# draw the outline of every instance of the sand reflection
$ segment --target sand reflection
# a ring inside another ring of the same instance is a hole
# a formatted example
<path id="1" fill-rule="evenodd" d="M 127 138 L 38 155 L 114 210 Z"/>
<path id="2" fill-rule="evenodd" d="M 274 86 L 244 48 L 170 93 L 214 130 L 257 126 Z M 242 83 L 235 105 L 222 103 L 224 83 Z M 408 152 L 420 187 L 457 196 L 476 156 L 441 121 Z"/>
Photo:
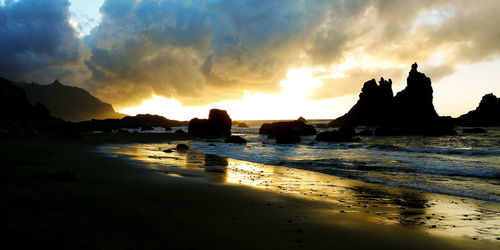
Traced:
<path id="1" fill-rule="evenodd" d="M 202 177 L 220 183 L 246 186 L 303 198 L 309 200 L 317 200 L 331 204 L 331 208 L 323 211 L 329 213 L 356 213 L 373 222 L 381 224 L 400 224 L 405 226 L 418 228 L 432 233 L 450 235 L 467 236 L 473 238 L 497 241 L 500 237 L 500 204 L 496 203 L 429 193 L 408 189 L 395 188 L 347 179 L 325 174 L 280 166 L 274 166 L 230 159 L 194 151 L 180 152 L 175 151 L 175 144 L 135 144 L 107 146 L 103 149 L 106 153 L 116 156 L 126 156 L 132 159 L 141 161 L 151 168 L 156 169 L 171 176 L 182 177 Z"/>

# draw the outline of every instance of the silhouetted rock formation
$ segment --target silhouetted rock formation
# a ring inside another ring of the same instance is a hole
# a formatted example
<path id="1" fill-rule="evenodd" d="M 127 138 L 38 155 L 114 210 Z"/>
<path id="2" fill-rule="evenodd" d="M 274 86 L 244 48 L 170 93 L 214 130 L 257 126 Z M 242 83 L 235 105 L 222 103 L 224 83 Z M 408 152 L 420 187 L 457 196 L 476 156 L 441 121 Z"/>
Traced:
<path id="1" fill-rule="evenodd" d="M 439 117 L 435 110 L 432 102 L 433 98 L 433 92 L 430 78 L 423 73 L 417 71 L 418 66 L 415 62 L 412 66 L 407 79 L 407 86 L 393 97 L 392 86 L 392 81 L 381 79 L 377 85 L 374 79 L 365 83 L 363 87 L 357 103 L 350 109 L 348 113 L 336 119 L 329 124 L 330 127 L 357 126 L 361 125 L 385 127 L 378 131 L 377 135 L 441 135 L 456 134 L 452 125 L 451 118 L 447 118 Z"/>
<path id="2" fill-rule="evenodd" d="M 301 141 L 300 136 L 311 135 L 315 135 L 316 133 L 314 126 L 306 124 L 303 121 L 297 120 L 296 121 L 284 122 L 275 122 L 271 124 L 267 123 L 264 123 L 259 130 L 259 134 L 269 135 L 270 138 L 276 138 L 276 143 L 283 144 L 297 143 Z"/>
<path id="3" fill-rule="evenodd" d="M 103 131 L 107 132 L 116 131 L 120 130 L 124 128 L 141 128 L 141 130 L 151 130 L 155 127 L 162 127 L 166 129 L 170 129 L 170 127 L 185 126 L 189 123 L 186 121 L 182 121 L 170 120 L 162 116 L 156 115 L 144 114 L 140 114 L 135 116 L 127 116 L 121 119 L 110 119 L 98 120 L 94 119 L 89 121 L 85 121 L 77 123 L 73 126 L 77 128 L 81 131 Z"/>
<path id="4" fill-rule="evenodd" d="M 75 121 L 73 122 L 95 119 L 120 118 L 124 117 L 124 115 L 117 113 L 110 104 L 101 101 L 85 90 L 80 88 L 63 85 L 56 79 L 52 84 L 46 85 L 42 85 L 35 83 L 16 83 L 17 85 L 25 90 L 29 101 L 33 104 L 39 102 L 45 105 L 51 112 L 52 116 L 60 118 L 69 121 Z"/>
<path id="5" fill-rule="evenodd" d="M 275 122 L 271 124 L 267 123 L 264 123 L 259 130 L 259 134 L 263 134 L 273 136 L 277 134 L 277 133 L 289 131 L 296 131 L 299 136 L 310 135 L 315 135 L 316 133 L 314 126 L 306 124 L 304 122 L 296 120 L 297 121 L 283 122 Z"/>
<path id="6" fill-rule="evenodd" d="M 374 78 L 371 80 L 364 83 L 361 94 L 360 93 L 358 102 L 350 109 L 348 113 L 336 119 L 328 125 L 332 127 L 353 126 L 363 125 L 375 126 L 389 123 L 393 99 L 392 84 L 392 79 L 386 80 L 381 77 L 378 86 Z"/>
<path id="7" fill-rule="evenodd" d="M 149 127 L 160 127 L 167 128 L 179 126 L 186 126 L 188 122 L 182 122 L 168 119 L 162 116 L 157 115 L 145 114 L 139 114 L 135 116 L 127 116 L 121 119 L 120 120 L 124 128 L 128 128 Z"/>
<path id="8" fill-rule="evenodd" d="M 474 110 L 462 115 L 458 118 L 455 121 L 457 125 L 466 126 L 500 126 L 500 99 L 491 93 L 483 96 L 478 107 Z"/>
<path id="9" fill-rule="evenodd" d="M 226 144 L 227 143 L 231 143 L 246 144 L 247 142 L 247 140 L 239 136 L 230 136 L 229 138 L 225 139 Z"/>
<path id="10" fill-rule="evenodd" d="M 424 74 L 417 71 L 418 64 L 414 63 L 407 79 L 407 85 L 405 89 L 398 93 L 396 95 L 393 100 L 393 117 L 391 123 L 395 123 L 399 125 L 408 126 L 412 126 L 416 125 L 421 126 L 426 124 L 429 122 L 435 122 L 439 116 L 435 110 L 433 104 L 433 91 L 431 85 L 431 79 Z"/>
<path id="11" fill-rule="evenodd" d="M 225 110 L 211 109 L 209 115 L 209 119 L 201 119 L 195 118 L 190 121 L 188 127 L 188 132 L 194 135 L 206 138 L 215 137 L 227 137 L 231 136 L 231 131 L 232 121 L 231 119 Z"/>

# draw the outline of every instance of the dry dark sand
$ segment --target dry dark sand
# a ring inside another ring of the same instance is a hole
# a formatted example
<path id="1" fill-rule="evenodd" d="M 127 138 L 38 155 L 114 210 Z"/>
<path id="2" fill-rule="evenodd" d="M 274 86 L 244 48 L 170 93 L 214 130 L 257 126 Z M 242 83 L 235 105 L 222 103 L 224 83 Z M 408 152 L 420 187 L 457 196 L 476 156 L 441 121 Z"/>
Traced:
<path id="1" fill-rule="evenodd" d="M 258 177 L 238 177 L 239 171 L 231 175 L 218 169 L 219 164 L 206 164 L 207 158 L 202 161 L 182 159 L 173 154 L 172 162 L 181 161 L 183 165 L 158 168 L 159 162 L 146 161 L 122 154 L 109 157 L 102 153 L 104 145 L 113 144 L 115 148 L 127 143 L 150 143 L 190 139 L 184 135 L 122 135 L 90 134 L 81 139 L 59 139 L 42 135 L 13 139 L 2 139 L 0 154 L 1 159 L 0 188 L 2 234 L 0 249 L 48 248 L 53 249 L 304 249 L 500 249 L 500 244 L 492 239 L 478 240 L 463 236 L 430 233 L 420 227 L 404 226 L 400 223 L 386 223 L 391 220 L 377 220 L 366 214 L 388 212 L 372 204 L 357 204 L 361 200 L 339 191 L 325 199 L 313 190 L 308 195 L 299 187 L 295 189 L 274 184 L 266 186 L 266 179 L 262 179 L 261 185 L 239 184 L 241 180 L 254 180 Z M 69 176 L 49 174 L 70 168 L 79 178 L 73 179 Z M 344 210 L 346 200 L 359 206 Z M 246 166 L 236 160 L 227 164 Z M 266 176 L 267 170 L 263 169 L 262 175 Z M 209 166 L 202 169 L 201 163 Z"/>

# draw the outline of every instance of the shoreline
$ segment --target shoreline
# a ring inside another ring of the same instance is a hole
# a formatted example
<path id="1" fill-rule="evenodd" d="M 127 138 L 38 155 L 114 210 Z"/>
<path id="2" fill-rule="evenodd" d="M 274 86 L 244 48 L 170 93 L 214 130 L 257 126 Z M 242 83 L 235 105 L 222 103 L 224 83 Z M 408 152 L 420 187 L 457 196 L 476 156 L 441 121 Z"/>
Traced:
<path id="1" fill-rule="evenodd" d="M 496 242 L 500 237 L 497 233 L 500 229 L 500 204 L 493 202 L 418 190 L 377 184 L 301 169 L 250 162 L 201 153 L 196 151 L 163 153 L 162 150 L 171 149 L 178 143 L 187 143 L 183 141 L 164 144 L 140 144 L 103 146 L 106 155 L 120 155 L 127 156 L 132 160 L 138 161 L 162 174 L 166 171 L 168 175 L 174 174 L 178 177 L 192 177 L 203 178 L 210 182 L 226 185 L 241 185 L 261 191 L 278 193 L 281 195 L 328 203 L 328 208 L 324 212 L 359 213 L 364 214 L 365 219 L 383 225 L 398 224 L 437 235 L 465 237 Z M 482 214 L 477 211 L 494 211 L 489 213 Z M 474 233 L 477 229 L 481 234 Z"/>
<path id="2" fill-rule="evenodd" d="M 86 135 L 83 140 L 58 139 L 38 137 L 18 140 L 6 140 L 9 146 L 2 146 L 2 155 L 7 163 L 2 170 L 2 201 L 8 205 L 4 214 L 7 233 L 1 244 L 9 249 L 15 246 L 51 246 L 55 248 L 156 248 L 169 246 L 173 248 L 230 248 L 239 247 L 244 249 L 261 248 L 271 249 L 294 248 L 369 248 L 460 249 L 481 248 L 485 249 L 499 247 L 497 242 L 459 237 L 449 237 L 428 234 L 424 231 L 392 224 L 382 224 L 365 220 L 358 212 L 331 212 L 333 204 L 319 200 L 312 201 L 278 192 L 274 192 L 233 184 L 228 185 L 209 179 L 221 173 L 217 168 L 218 163 L 212 163 L 210 172 L 174 167 L 166 173 L 143 167 L 151 164 L 124 157 L 107 157 L 96 153 L 95 149 L 107 144 L 138 143 L 153 143 L 191 139 L 185 136 L 137 136 L 131 139 L 120 136 L 105 138 L 101 135 Z M 79 176 L 76 181 L 56 181 L 46 178 L 47 172 L 69 168 Z M 197 165 L 206 163 L 206 159 L 200 163 L 195 160 L 185 162 L 185 166 L 193 168 Z"/>

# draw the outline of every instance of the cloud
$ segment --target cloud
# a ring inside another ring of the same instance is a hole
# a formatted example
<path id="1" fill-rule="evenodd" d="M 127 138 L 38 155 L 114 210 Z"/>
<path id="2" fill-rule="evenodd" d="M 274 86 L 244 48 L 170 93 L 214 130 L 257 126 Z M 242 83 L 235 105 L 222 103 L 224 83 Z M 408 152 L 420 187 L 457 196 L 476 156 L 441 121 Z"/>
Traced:
<path id="1" fill-rule="evenodd" d="M 24 0 L 22 1 L 7 1 L 0 9 L 0 75 L 9 78 L 19 80 L 48 82 L 56 78 L 63 79 L 82 74 L 82 59 L 84 51 L 81 40 L 77 37 L 74 29 L 69 23 L 68 0 Z"/>
<path id="2" fill-rule="evenodd" d="M 483 0 L 480 4 L 463 0 L 418 0 L 410 1 L 388 0 L 321 0 L 313 1 L 295 0 L 211 0 L 203 1 L 163 0 L 107 0 L 100 9 L 102 21 L 86 36 L 79 41 L 73 28 L 68 23 L 67 1 L 47 1 L 23 0 L 3 6 L 0 13 L 0 31 L 3 36 L 1 51 L 14 63 L 0 58 L 1 69 L 16 78 L 31 79 L 38 77 L 63 75 L 119 108 L 136 105 L 154 94 L 179 100 L 183 105 L 201 105 L 223 100 L 241 98 L 246 93 L 280 93 L 280 83 L 292 68 L 322 68 L 323 87 L 312 92 L 311 99 L 323 99 L 358 93 L 363 83 L 372 78 L 393 78 L 395 85 L 402 84 L 411 63 L 417 61 L 433 82 L 452 73 L 458 65 L 497 59 L 500 54 L 500 46 L 496 40 L 500 35 L 500 7 L 495 0 Z"/>
<path id="3" fill-rule="evenodd" d="M 272 1 L 162 1 L 144 0 L 142 1 L 108 1 L 101 7 L 102 21 L 86 40 L 92 52 L 92 58 L 86 62 L 93 74 L 90 80 L 92 89 L 100 95 L 115 100 L 115 89 L 119 88 L 122 95 L 134 95 L 139 99 L 146 98 L 154 94 L 177 99 L 187 105 L 201 105 L 224 99 L 236 99 L 241 97 L 245 91 L 274 92 L 279 91 L 279 81 L 285 78 L 291 62 L 297 61 L 302 49 L 302 45 L 321 19 L 316 6 L 309 7 L 304 2 Z M 129 103 L 137 100 L 128 99 Z"/>

